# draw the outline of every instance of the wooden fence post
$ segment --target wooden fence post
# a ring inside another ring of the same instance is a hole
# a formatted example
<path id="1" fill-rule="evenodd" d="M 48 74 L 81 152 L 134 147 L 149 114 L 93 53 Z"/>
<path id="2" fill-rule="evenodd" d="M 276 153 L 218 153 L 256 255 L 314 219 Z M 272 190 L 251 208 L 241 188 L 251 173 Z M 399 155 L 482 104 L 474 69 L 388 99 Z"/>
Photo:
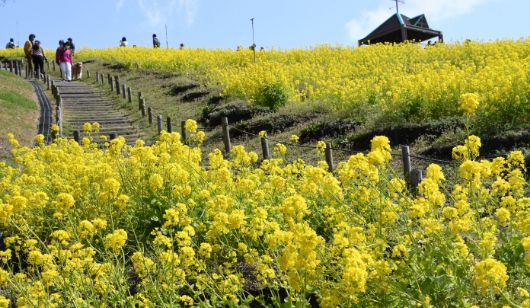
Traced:
<path id="1" fill-rule="evenodd" d="M 186 144 L 187 138 L 187 133 L 186 128 L 185 126 L 186 122 L 187 121 L 183 120 L 181 122 L 181 138 L 184 144 Z"/>
<path id="2" fill-rule="evenodd" d="M 78 143 L 80 143 L 81 139 L 80 141 L 80 131 L 78 130 L 74 130 L 73 132 L 73 136 L 74 140 Z"/>
<path id="3" fill-rule="evenodd" d="M 109 84 L 109 86 L 111 86 L 112 88 L 113 81 L 112 77 L 110 73 L 108 73 L 107 76 L 107 80 Z"/>
<path id="4" fill-rule="evenodd" d="M 15 75 L 18 75 L 19 70 L 18 69 L 18 61 L 15 61 L 14 59 L 13 63 L 14 67 Z"/>
<path id="5" fill-rule="evenodd" d="M 149 125 L 152 125 L 153 121 L 153 119 L 152 108 L 150 107 L 149 106 L 147 110 L 148 112 L 148 121 Z"/>
<path id="6" fill-rule="evenodd" d="M 114 92 L 114 81 L 113 83 L 111 79 L 110 84 L 111 92 Z"/>
<path id="7" fill-rule="evenodd" d="M 90 78 L 91 75 L 89 70 L 87 69 L 86 71 L 87 79 L 91 79 Z"/>
<path id="8" fill-rule="evenodd" d="M 231 143 L 230 139 L 229 130 L 228 118 L 226 117 L 222 117 L 222 129 L 223 141 L 225 149 L 225 154 L 228 155 L 230 154 L 231 150 Z"/>
<path id="9" fill-rule="evenodd" d="M 56 65 L 55 60 L 52 60 L 52 64 L 53 72 L 57 71 L 56 70 Z"/>
<path id="10" fill-rule="evenodd" d="M 126 94 L 127 96 L 126 89 L 126 85 L 124 84 L 122 84 L 122 98 L 125 99 L 126 99 Z"/>
<path id="11" fill-rule="evenodd" d="M 158 133 L 160 136 L 160 134 L 162 130 L 162 115 L 158 115 L 157 118 L 157 125 Z"/>
<path id="12" fill-rule="evenodd" d="M 50 83 L 50 79 L 48 75 L 47 80 L 47 90 L 50 90 L 51 84 Z"/>
<path id="13" fill-rule="evenodd" d="M 142 117 L 145 117 L 146 115 L 146 108 L 145 103 L 146 102 L 142 101 L 141 107 L 140 109 Z"/>
<path id="14" fill-rule="evenodd" d="M 413 191 L 416 191 L 419 185 L 423 179 L 423 175 L 422 170 L 418 169 L 412 169 L 410 173 L 410 181 Z"/>
<path id="15" fill-rule="evenodd" d="M 96 71 L 96 82 L 98 85 L 100 81 L 100 77 L 99 72 Z"/>
<path id="16" fill-rule="evenodd" d="M 141 97 L 139 100 L 139 110 L 142 110 L 142 106 L 145 106 L 145 101 L 144 97 Z"/>
<path id="17" fill-rule="evenodd" d="M 167 131 L 168 133 L 172 133 L 172 128 L 171 117 L 169 116 L 167 116 Z"/>
<path id="18" fill-rule="evenodd" d="M 268 140 L 266 137 L 260 137 L 261 141 L 261 144 L 263 156 L 263 160 L 266 160 L 270 158 L 270 152 Z"/>
<path id="19" fill-rule="evenodd" d="M 332 149 L 331 143 L 326 143 L 325 156 L 328 167 L 329 172 L 333 172 L 334 168 L 334 162 L 333 158 Z"/>
<path id="20" fill-rule="evenodd" d="M 13 73 L 13 71 L 14 61 L 9 61 L 9 72 L 12 73 Z"/>
<path id="21" fill-rule="evenodd" d="M 115 79 L 116 92 L 118 96 L 119 95 L 121 94 L 120 82 L 120 80 L 119 76 L 116 76 L 114 77 Z"/>
<path id="22" fill-rule="evenodd" d="M 131 103 L 132 103 L 132 91 L 130 87 L 127 87 L 127 92 L 128 102 Z"/>
<path id="23" fill-rule="evenodd" d="M 404 178 L 405 178 L 407 185 L 409 189 L 412 188 L 410 175 L 412 167 L 411 166 L 410 149 L 408 145 L 402 145 L 401 148 L 402 155 L 403 169 Z"/>

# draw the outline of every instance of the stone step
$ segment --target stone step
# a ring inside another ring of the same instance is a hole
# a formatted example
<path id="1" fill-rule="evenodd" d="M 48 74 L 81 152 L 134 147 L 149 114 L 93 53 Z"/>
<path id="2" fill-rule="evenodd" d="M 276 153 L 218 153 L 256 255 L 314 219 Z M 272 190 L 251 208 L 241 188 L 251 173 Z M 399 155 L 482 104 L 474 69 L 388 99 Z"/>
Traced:
<path id="1" fill-rule="evenodd" d="M 131 122 L 127 119 L 122 119 L 124 120 L 112 120 L 114 121 L 103 120 L 95 121 L 98 122 L 101 126 L 105 126 L 116 125 L 116 126 L 128 124 L 132 126 Z M 82 125 L 87 122 L 83 121 L 68 121 L 66 122 L 72 125 Z"/>
<path id="2" fill-rule="evenodd" d="M 102 113 L 106 113 L 110 111 L 115 111 L 115 109 L 108 106 L 95 106 L 97 107 L 91 106 L 80 106 L 64 108 L 64 106 L 63 105 L 63 110 L 72 110 L 76 112 L 76 113 L 81 112 L 85 112 L 83 111 L 89 112 L 93 112 L 91 113 L 97 112 Z"/>
<path id="3" fill-rule="evenodd" d="M 88 116 L 89 115 L 82 117 L 81 116 L 77 117 L 63 117 L 63 121 L 75 123 L 76 122 L 82 123 L 91 122 L 96 122 L 103 121 L 115 123 L 120 123 L 120 119 L 124 118 L 122 117 L 114 117 Z M 128 121 L 127 123 L 133 123 Z"/>

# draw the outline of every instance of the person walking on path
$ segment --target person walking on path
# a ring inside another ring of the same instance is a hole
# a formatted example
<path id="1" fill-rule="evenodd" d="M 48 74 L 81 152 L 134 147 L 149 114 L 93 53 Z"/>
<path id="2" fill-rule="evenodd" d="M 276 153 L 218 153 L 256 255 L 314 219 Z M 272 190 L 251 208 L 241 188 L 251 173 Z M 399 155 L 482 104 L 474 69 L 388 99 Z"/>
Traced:
<path id="1" fill-rule="evenodd" d="M 65 44 L 63 40 L 60 40 L 59 43 L 59 47 L 56 49 L 55 60 L 58 65 L 60 70 L 61 76 L 63 76 L 62 69 L 63 66 L 62 63 L 64 55 L 65 48 Z"/>
<path id="2" fill-rule="evenodd" d="M 29 38 L 25 43 L 24 46 L 24 51 L 27 63 L 27 75 L 29 75 L 31 74 L 33 70 L 32 53 L 33 41 L 34 43 L 35 35 L 30 33 Z"/>
<path id="3" fill-rule="evenodd" d="M 5 48 L 8 49 L 15 49 L 16 47 L 16 45 L 13 38 L 10 38 L 10 41 L 6 44 Z"/>
<path id="4" fill-rule="evenodd" d="M 41 46 L 40 41 L 36 40 L 32 47 L 31 51 L 32 59 L 34 65 L 35 73 L 36 78 L 41 78 L 41 75 L 44 75 L 45 71 L 44 70 L 44 61 L 47 61 L 44 50 Z"/>
<path id="5" fill-rule="evenodd" d="M 159 39 L 158 39 L 156 34 L 154 34 L 152 35 L 153 39 L 153 48 L 160 48 L 160 43 Z"/>
<path id="6" fill-rule="evenodd" d="M 61 65 L 61 69 L 62 75 L 63 80 L 70 81 L 72 80 L 72 54 L 71 47 L 69 43 L 70 42 L 66 42 L 64 46 L 64 50 L 60 65 Z"/>
<path id="7" fill-rule="evenodd" d="M 75 53 L 75 44 L 74 44 L 72 39 L 70 36 L 67 40 L 67 41 L 70 45 L 70 49 L 72 53 L 73 56 Z"/>
<path id="8" fill-rule="evenodd" d="M 120 42 L 120 47 L 128 47 L 128 43 L 126 37 L 122 37 L 121 41 Z"/>

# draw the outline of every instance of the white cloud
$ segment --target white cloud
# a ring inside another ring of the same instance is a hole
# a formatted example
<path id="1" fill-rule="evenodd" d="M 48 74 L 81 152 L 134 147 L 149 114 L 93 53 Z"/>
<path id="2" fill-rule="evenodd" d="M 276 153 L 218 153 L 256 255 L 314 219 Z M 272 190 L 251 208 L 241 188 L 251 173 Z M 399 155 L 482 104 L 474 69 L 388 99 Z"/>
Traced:
<path id="1" fill-rule="evenodd" d="M 428 20 L 438 21 L 464 15 L 471 12 L 476 8 L 493 0 L 406 0 L 404 5 L 400 5 L 400 13 L 411 16 L 412 17 L 422 13 L 426 14 Z M 372 10 L 362 12 L 360 17 L 348 21 L 345 26 L 351 40 L 355 41 L 364 37 L 393 14 L 395 12 L 395 8 L 390 0 L 380 0 L 378 7 Z"/>
<path id="2" fill-rule="evenodd" d="M 125 0 L 115 0 L 116 6 L 116 10 L 119 11 L 120 11 L 123 6 L 125 2 Z"/>
<path id="3" fill-rule="evenodd" d="M 194 23 L 196 13 L 198 8 L 198 0 L 153 0 L 147 1 L 141 0 L 137 0 L 139 7 L 143 11 L 149 26 L 155 28 L 167 23 L 178 14 L 184 14 L 187 23 L 190 24 Z M 120 2 L 125 0 L 116 0 Z"/>
<path id="4" fill-rule="evenodd" d="M 186 16 L 186 20 L 189 25 L 193 24 L 195 20 L 195 16 L 198 9 L 198 0 L 179 0 L 179 8 L 184 11 L 184 12 Z"/>

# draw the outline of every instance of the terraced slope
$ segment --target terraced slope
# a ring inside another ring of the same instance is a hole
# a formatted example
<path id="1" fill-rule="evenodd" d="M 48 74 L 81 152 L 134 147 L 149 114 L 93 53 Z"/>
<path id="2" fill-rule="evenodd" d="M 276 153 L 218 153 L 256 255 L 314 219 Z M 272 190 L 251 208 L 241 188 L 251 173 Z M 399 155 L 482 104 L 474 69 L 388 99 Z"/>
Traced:
<path id="1" fill-rule="evenodd" d="M 77 130 L 82 131 L 83 124 L 87 122 L 97 122 L 101 125 L 100 134 L 110 137 L 111 133 L 115 133 L 119 136 L 123 136 L 126 140 L 128 144 L 133 144 L 138 139 L 143 137 L 134 123 L 124 112 L 119 110 L 118 106 L 108 97 L 102 92 L 93 86 L 80 82 L 72 82 L 54 81 L 62 98 L 63 110 L 63 125 L 71 132 Z"/>

